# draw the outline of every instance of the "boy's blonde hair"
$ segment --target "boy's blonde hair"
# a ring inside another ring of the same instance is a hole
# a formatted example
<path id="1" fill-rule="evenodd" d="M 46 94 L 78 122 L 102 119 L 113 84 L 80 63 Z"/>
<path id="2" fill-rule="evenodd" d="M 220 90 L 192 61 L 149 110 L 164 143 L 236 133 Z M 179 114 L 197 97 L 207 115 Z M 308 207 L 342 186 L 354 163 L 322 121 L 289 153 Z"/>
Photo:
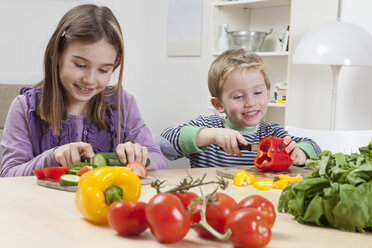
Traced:
<path id="1" fill-rule="evenodd" d="M 220 99 L 222 87 L 228 75 L 234 71 L 247 69 L 252 70 L 256 70 L 261 71 L 264 77 L 267 89 L 270 89 L 270 81 L 268 77 L 267 70 L 267 66 L 262 59 L 262 58 L 255 53 L 242 49 L 232 49 L 224 52 L 216 58 L 216 59 L 212 64 L 209 70 L 208 77 L 208 86 L 211 96 Z"/>

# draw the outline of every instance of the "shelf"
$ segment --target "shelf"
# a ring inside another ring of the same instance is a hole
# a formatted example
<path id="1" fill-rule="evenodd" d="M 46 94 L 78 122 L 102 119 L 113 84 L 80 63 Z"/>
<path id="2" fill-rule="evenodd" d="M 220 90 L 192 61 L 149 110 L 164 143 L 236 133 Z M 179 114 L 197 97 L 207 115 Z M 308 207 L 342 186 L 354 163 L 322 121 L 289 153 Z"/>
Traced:
<path id="1" fill-rule="evenodd" d="M 256 52 L 259 56 L 264 57 L 286 57 L 288 56 L 288 52 Z M 217 52 L 213 52 L 212 55 L 214 56 L 218 56 L 222 53 Z"/>
<path id="2" fill-rule="evenodd" d="M 270 107 L 272 107 L 285 108 L 286 106 L 286 104 L 284 103 L 275 103 L 271 102 L 267 105 Z"/>
<path id="3" fill-rule="evenodd" d="M 257 52 L 258 55 L 262 57 L 286 57 L 288 56 L 288 52 Z"/>
<path id="4" fill-rule="evenodd" d="M 214 4 L 215 7 L 223 7 L 225 6 L 243 8 L 259 8 L 270 7 L 289 6 L 290 4 L 290 0 L 236 0 L 234 1 L 219 1 L 215 3 Z"/>

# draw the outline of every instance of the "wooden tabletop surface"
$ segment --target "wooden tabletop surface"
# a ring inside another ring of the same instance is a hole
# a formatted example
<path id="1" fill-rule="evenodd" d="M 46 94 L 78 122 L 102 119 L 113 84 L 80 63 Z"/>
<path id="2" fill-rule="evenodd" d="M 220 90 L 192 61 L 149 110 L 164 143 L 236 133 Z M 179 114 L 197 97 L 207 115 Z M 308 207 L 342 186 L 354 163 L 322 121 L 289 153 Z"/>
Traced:
<path id="1" fill-rule="evenodd" d="M 47 188 L 37 185 L 36 177 L 30 177 L 0 178 L 0 247 L 35 247 L 39 248 L 46 247 L 62 248 L 85 247 L 142 247 L 199 247 L 233 247 L 231 243 L 200 239 L 192 229 L 183 240 L 170 244 L 164 244 L 157 242 L 148 228 L 141 236 L 128 238 L 119 236 L 108 226 L 98 226 L 85 221 L 75 207 L 74 202 L 75 193 Z M 311 226 L 300 224 L 290 215 L 285 213 L 277 213 L 277 219 L 272 231 L 272 239 L 267 247 L 277 248 L 322 247 L 372 247 L 372 233 L 351 233 L 329 228 Z M 195 177 L 200 177 L 206 172 L 208 180 L 216 177 L 216 171 L 213 167 L 206 169 L 184 169 L 151 171 L 148 175 L 167 181 L 167 187 L 171 187 L 189 174 Z M 238 201 L 251 194 L 259 194 L 269 199 L 277 206 L 281 190 L 260 191 L 250 186 L 240 187 L 232 186 L 232 180 L 228 179 L 230 183 L 229 187 L 224 191 Z M 143 185 L 140 200 L 147 202 L 157 192 L 148 185 Z M 206 184 L 202 189 L 205 194 L 213 191 L 215 186 Z M 196 188 L 193 192 L 200 193 L 200 189 Z"/>

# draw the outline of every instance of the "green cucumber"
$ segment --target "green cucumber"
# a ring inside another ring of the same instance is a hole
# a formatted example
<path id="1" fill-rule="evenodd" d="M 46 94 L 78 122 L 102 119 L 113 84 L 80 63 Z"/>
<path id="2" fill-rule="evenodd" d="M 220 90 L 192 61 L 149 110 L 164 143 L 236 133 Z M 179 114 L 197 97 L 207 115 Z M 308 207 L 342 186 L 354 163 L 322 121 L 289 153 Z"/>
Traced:
<path id="1" fill-rule="evenodd" d="M 116 152 L 109 152 L 105 153 L 96 153 L 94 157 L 93 158 L 93 164 L 99 167 L 102 166 L 126 166 L 128 163 L 123 164 L 120 160 Z M 147 161 L 145 165 L 145 167 L 148 167 L 150 165 L 150 161 L 148 158 Z"/>
<path id="2" fill-rule="evenodd" d="M 80 176 L 70 174 L 66 174 L 61 176 L 59 182 L 61 186 L 77 186 L 80 179 Z"/>
<path id="3" fill-rule="evenodd" d="M 69 173 L 67 174 L 73 174 L 74 175 L 83 167 L 70 167 L 67 172 Z"/>
<path id="4" fill-rule="evenodd" d="M 70 166 L 70 168 L 75 167 L 79 167 L 81 168 L 85 166 L 92 166 L 94 168 L 98 167 L 93 163 L 87 162 L 80 162 L 75 164 L 74 164 Z"/>
<path id="5" fill-rule="evenodd" d="M 95 168 L 98 166 L 92 163 L 86 162 L 80 162 L 75 164 L 74 164 L 70 166 L 67 172 L 69 174 L 73 174 L 75 175 L 79 170 L 85 166 L 92 166 L 90 167 Z"/>

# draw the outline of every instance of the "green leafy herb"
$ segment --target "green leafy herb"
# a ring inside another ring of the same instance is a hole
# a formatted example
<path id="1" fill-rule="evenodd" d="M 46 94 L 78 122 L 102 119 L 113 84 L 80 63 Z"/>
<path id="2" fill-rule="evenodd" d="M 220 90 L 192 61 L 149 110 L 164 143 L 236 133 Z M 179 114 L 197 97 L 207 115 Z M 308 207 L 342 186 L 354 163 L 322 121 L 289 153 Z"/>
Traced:
<path id="1" fill-rule="evenodd" d="M 301 181 L 290 183 L 282 192 L 278 206 L 278 211 L 284 211 L 294 216 L 298 222 L 305 224 L 323 226 L 331 226 L 345 231 L 360 232 L 368 231 L 372 229 L 372 138 L 368 146 L 359 148 L 360 153 L 345 154 L 341 153 L 332 154 L 329 150 L 322 152 L 317 159 L 310 159 L 306 162 L 306 166 L 313 169 L 312 176 L 306 178 Z"/>

